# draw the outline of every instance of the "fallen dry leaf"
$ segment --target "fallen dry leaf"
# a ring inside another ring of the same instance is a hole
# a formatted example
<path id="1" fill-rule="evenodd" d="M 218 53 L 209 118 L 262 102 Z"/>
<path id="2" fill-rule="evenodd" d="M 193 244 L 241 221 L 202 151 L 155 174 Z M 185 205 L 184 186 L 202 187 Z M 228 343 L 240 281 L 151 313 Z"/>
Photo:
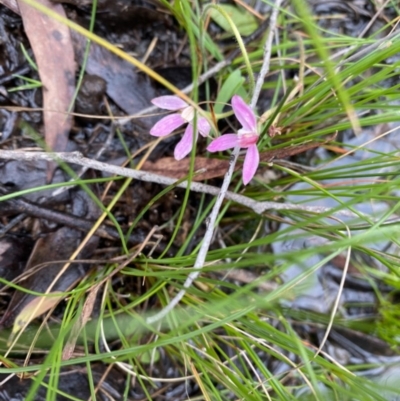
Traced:
<path id="1" fill-rule="evenodd" d="M 11 281 L 21 274 L 26 264 L 33 246 L 33 241 L 28 237 L 20 237 L 9 235 L 0 238 L 0 277 L 5 280 Z M 0 283 L 0 288 L 4 286 L 4 283 Z"/>
<path id="2" fill-rule="evenodd" d="M 188 175 L 190 164 L 190 159 L 188 158 L 178 161 L 171 157 L 166 157 L 159 159 L 155 162 L 146 161 L 142 168 L 143 170 L 178 179 L 183 178 Z M 224 175 L 229 165 L 229 161 L 214 158 L 196 157 L 194 171 L 205 169 L 205 171 L 193 176 L 193 181 L 200 181 L 222 176 Z"/>
<path id="3" fill-rule="evenodd" d="M 60 270 L 65 263 L 63 261 L 68 260 L 79 244 L 83 234 L 67 227 L 63 227 L 55 232 L 43 237 L 39 238 L 36 243 L 26 267 L 25 272 L 30 274 L 19 285 L 39 293 L 45 293 L 59 274 Z M 33 319 L 48 310 L 48 308 L 53 306 L 55 301 L 59 302 L 60 297 L 50 297 L 48 296 L 40 297 L 21 291 L 16 291 L 13 296 L 4 315 L 1 320 L 0 324 L 6 327 L 13 325 L 13 332 L 21 328 L 20 322 L 28 323 Z M 60 293 L 69 289 L 80 279 L 86 274 L 89 266 L 85 266 L 80 263 L 73 263 L 60 278 L 56 281 L 51 290 L 52 293 L 56 292 Z M 39 299 L 44 300 L 37 313 L 33 313 L 32 305 L 37 306 L 35 299 Z M 21 322 L 16 321 L 19 316 Z"/>
<path id="4" fill-rule="evenodd" d="M 12 188 L 12 191 L 21 191 L 26 189 L 35 188 L 46 184 L 46 171 L 47 165 L 46 161 L 20 162 L 7 162 L 1 165 L 0 166 L 0 186 L 1 194 L 5 194 L 4 190 L 8 188 Z M 51 200 L 55 202 L 65 201 L 69 196 L 65 193 L 55 199 L 51 197 L 53 189 L 43 191 L 34 191 L 24 196 L 25 199 L 34 202 L 43 202 L 43 199 Z M 65 176 L 62 170 L 57 170 L 53 177 L 53 183 L 65 182 Z"/>
<path id="5" fill-rule="evenodd" d="M 154 162 L 146 161 L 143 166 L 142 170 L 173 178 L 181 179 L 187 176 L 189 172 L 190 162 L 189 158 L 178 161 L 171 157 L 164 157 Z M 226 172 L 229 166 L 229 161 L 214 158 L 196 157 L 194 171 L 202 171 L 193 176 L 193 181 L 200 181 L 223 176 Z M 260 160 L 264 162 L 270 162 L 275 159 L 279 159 L 295 155 L 317 147 L 321 145 L 326 142 L 310 142 L 300 145 L 290 146 L 280 149 L 274 149 L 260 153 Z M 243 158 L 240 158 L 235 167 L 235 171 L 242 169 Z M 332 138 L 327 139 L 331 140 Z"/>
<path id="6" fill-rule="evenodd" d="M 86 71 L 88 74 L 100 77 L 107 83 L 106 90 L 108 96 L 123 110 L 128 114 L 134 114 L 150 106 L 150 100 L 157 95 L 155 90 L 149 78 L 143 74 L 138 74 L 130 63 L 120 58 L 105 48 L 93 42 L 90 47 L 89 55 L 86 66 Z M 75 47 L 76 55 L 78 62 L 82 61 L 84 55 L 86 43 L 86 38 L 75 32 L 71 32 Z M 157 121 L 157 117 L 150 117 L 136 122 L 141 124 L 148 130 Z"/>
<path id="7" fill-rule="evenodd" d="M 43 86 L 43 98 L 45 141 L 48 147 L 54 151 L 65 151 L 72 122 L 72 118 L 66 114 L 71 103 L 75 89 L 75 69 L 74 52 L 69 29 L 63 24 L 40 12 L 24 2 L 23 0 L 19 0 L 18 3 L 24 27 L 33 51 L 38 68 L 39 75 Z M 66 18 L 66 16 L 62 5 L 53 3 L 49 0 L 35 0 L 40 4 Z M 52 163 L 52 167 L 48 170 L 47 178 L 50 182 L 55 169 L 55 164 Z"/>
<path id="8" fill-rule="evenodd" d="M 0 3 L 7 7 L 8 8 L 12 11 L 17 14 L 21 14 L 20 13 L 18 5 L 17 0 L 0 0 Z"/>
<path id="9" fill-rule="evenodd" d="M 57 305 L 65 296 L 62 292 L 51 292 L 45 296 L 40 297 L 36 297 L 30 300 L 24 307 L 16 317 L 14 323 L 12 330 L 12 336 L 18 332 L 22 329 L 31 321 Z"/>
<path id="10" fill-rule="evenodd" d="M 68 227 L 62 227 L 56 231 L 39 238 L 36 242 L 26 266 L 24 280 L 17 283 L 23 287 L 38 293 L 58 293 L 57 296 L 44 295 L 39 297 L 23 291 L 16 291 L 8 305 L 7 309 L 0 322 L 0 326 L 7 327 L 13 326 L 13 333 L 15 333 L 34 318 L 45 312 L 62 299 L 61 294 L 73 287 L 81 279 L 85 276 L 90 268 L 90 265 L 78 262 L 73 263 L 60 275 L 61 270 L 67 261 L 81 243 L 84 233 Z M 86 216 L 91 219 L 98 216 L 99 210 L 96 205 L 84 191 L 72 191 L 73 201 L 73 213 L 78 216 Z M 98 237 L 92 237 L 77 259 L 85 259 L 89 258 L 98 245 Z"/>

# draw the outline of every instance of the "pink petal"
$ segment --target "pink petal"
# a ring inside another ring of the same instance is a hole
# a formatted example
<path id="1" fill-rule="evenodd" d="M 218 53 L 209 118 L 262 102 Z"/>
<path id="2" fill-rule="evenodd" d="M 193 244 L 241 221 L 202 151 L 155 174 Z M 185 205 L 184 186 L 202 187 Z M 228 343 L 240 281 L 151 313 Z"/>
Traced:
<path id="1" fill-rule="evenodd" d="M 211 142 L 207 148 L 208 151 L 213 152 L 222 151 L 233 148 L 238 145 L 238 136 L 235 134 L 227 134 L 219 137 L 215 139 Z"/>
<path id="2" fill-rule="evenodd" d="M 174 111 L 182 109 L 188 106 L 188 104 L 177 96 L 166 95 L 168 96 L 163 96 L 152 99 L 151 102 L 158 107 L 162 109 L 170 110 Z"/>
<path id="3" fill-rule="evenodd" d="M 158 137 L 166 136 L 179 127 L 185 123 L 185 121 L 181 116 L 180 114 L 172 114 L 164 117 L 153 126 L 150 131 L 150 135 Z"/>
<path id="4" fill-rule="evenodd" d="M 242 176 L 244 185 L 247 185 L 251 180 L 254 176 L 257 170 L 259 163 L 260 159 L 259 157 L 259 153 L 256 145 L 251 145 L 248 149 L 245 157 Z"/>
<path id="5" fill-rule="evenodd" d="M 256 133 L 257 131 L 257 126 L 256 117 L 253 111 L 244 101 L 239 95 L 233 95 L 231 103 L 236 117 L 246 131 L 250 131 Z"/>
<path id="6" fill-rule="evenodd" d="M 201 117 L 199 118 L 198 119 L 198 130 L 203 137 L 207 137 L 209 134 L 211 127 L 206 118 L 202 117 Z"/>
<path id="7" fill-rule="evenodd" d="M 241 148 L 248 148 L 253 145 L 257 143 L 259 137 L 258 135 L 253 133 L 249 133 L 241 134 L 241 130 L 239 130 L 238 133 L 238 143 Z"/>
<path id="8" fill-rule="evenodd" d="M 189 124 L 186 129 L 184 134 L 181 139 L 176 146 L 174 152 L 174 156 L 176 160 L 180 160 L 187 156 L 191 151 L 193 146 L 193 125 Z"/>

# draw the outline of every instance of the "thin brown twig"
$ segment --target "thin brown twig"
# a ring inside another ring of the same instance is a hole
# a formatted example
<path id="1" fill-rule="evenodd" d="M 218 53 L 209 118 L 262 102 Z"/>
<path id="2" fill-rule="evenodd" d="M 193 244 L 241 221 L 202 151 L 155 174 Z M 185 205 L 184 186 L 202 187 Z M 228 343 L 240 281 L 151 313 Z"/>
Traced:
<path id="1" fill-rule="evenodd" d="M 12 222 L 0 230 L 0 237 L 4 236 L 8 231 L 23 219 L 29 216 L 37 218 L 41 218 L 76 229 L 84 232 L 88 232 L 92 228 L 95 223 L 95 221 L 82 218 L 68 213 L 50 209 L 44 205 L 36 204 L 19 197 L 6 200 L 0 203 L 0 212 L 2 216 L 20 213 L 17 218 L 12 220 Z M 115 240 L 120 240 L 120 233 L 112 227 L 102 225 L 96 230 L 95 234 L 100 237 Z M 143 240 L 143 235 L 133 233 L 127 240 L 130 245 L 141 243 Z M 8 195 L 9 193 L 3 192 L 0 186 L 0 195 Z"/>

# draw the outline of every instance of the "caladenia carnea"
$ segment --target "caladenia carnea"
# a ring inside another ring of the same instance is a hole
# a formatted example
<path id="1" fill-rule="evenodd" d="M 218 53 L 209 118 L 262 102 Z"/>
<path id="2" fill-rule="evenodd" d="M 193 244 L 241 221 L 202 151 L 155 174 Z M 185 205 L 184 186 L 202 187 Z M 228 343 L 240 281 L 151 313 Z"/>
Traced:
<path id="1" fill-rule="evenodd" d="M 228 149 L 241 148 L 247 149 L 242 172 L 243 182 L 246 186 L 256 174 L 260 159 L 257 144 L 260 135 L 257 124 L 257 117 L 249 105 L 238 95 L 234 95 L 231 102 L 234 113 L 236 117 L 242 126 L 236 134 L 230 133 L 221 136 L 213 140 L 207 148 L 208 151 L 213 152 L 228 150 Z M 181 160 L 189 154 L 193 148 L 194 140 L 193 134 L 194 108 L 178 97 L 179 96 L 162 96 L 152 100 L 153 104 L 162 109 L 173 111 L 176 113 L 165 116 L 152 127 L 150 134 L 158 137 L 167 136 L 182 125 L 187 124 L 184 134 L 176 146 L 174 152 L 174 156 L 176 160 Z M 206 118 L 202 117 L 198 117 L 197 122 L 198 131 L 202 136 L 207 137 L 211 128 Z"/>
<path id="2" fill-rule="evenodd" d="M 242 128 L 238 130 L 237 134 L 230 133 L 220 136 L 212 141 L 207 148 L 208 151 L 213 152 L 222 151 L 238 147 L 241 148 L 247 149 L 242 172 L 243 182 L 246 186 L 251 180 L 255 174 L 259 164 L 260 158 L 257 146 L 257 142 L 259 138 L 259 133 L 257 123 L 257 118 L 250 106 L 246 104 L 240 96 L 234 95 L 231 102 L 234 113 L 236 117 L 242 126 Z"/>
<path id="3" fill-rule="evenodd" d="M 154 98 L 151 102 L 158 107 L 166 110 L 175 111 L 175 113 L 165 116 L 152 127 L 150 134 L 157 137 L 167 136 L 175 130 L 185 124 L 187 124 L 187 126 L 183 136 L 176 146 L 174 152 L 174 156 L 176 160 L 180 160 L 187 156 L 192 150 L 194 142 L 197 138 L 193 138 L 193 125 L 195 109 L 177 96 L 170 95 Z M 198 116 L 197 121 L 197 130 L 202 136 L 207 137 L 209 134 L 211 128 L 206 118 Z"/>

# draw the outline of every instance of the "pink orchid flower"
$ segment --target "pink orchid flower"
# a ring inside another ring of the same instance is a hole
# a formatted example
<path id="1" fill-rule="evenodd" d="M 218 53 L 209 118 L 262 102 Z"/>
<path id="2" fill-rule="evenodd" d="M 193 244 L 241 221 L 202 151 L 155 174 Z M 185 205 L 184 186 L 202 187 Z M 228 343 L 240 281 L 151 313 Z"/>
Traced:
<path id="1" fill-rule="evenodd" d="M 164 117 L 154 125 L 150 131 L 150 134 L 157 137 L 167 136 L 182 125 L 188 123 L 187 127 L 182 138 L 175 147 L 174 156 L 176 160 L 181 160 L 190 153 L 193 147 L 193 130 L 194 108 L 178 97 L 169 95 L 155 98 L 150 101 L 159 108 L 178 112 Z M 205 117 L 197 117 L 197 124 L 198 132 L 204 137 L 208 136 L 211 127 Z"/>
<path id="2" fill-rule="evenodd" d="M 243 182 L 246 186 L 254 176 L 258 167 L 260 159 L 257 144 L 259 136 L 256 117 L 253 111 L 244 101 L 240 96 L 234 95 L 231 102 L 234 113 L 236 117 L 242 125 L 237 134 L 225 134 L 213 140 L 207 148 L 208 151 L 213 152 L 222 151 L 233 148 L 238 147 L 247 149 L 242 172 Z"/>

